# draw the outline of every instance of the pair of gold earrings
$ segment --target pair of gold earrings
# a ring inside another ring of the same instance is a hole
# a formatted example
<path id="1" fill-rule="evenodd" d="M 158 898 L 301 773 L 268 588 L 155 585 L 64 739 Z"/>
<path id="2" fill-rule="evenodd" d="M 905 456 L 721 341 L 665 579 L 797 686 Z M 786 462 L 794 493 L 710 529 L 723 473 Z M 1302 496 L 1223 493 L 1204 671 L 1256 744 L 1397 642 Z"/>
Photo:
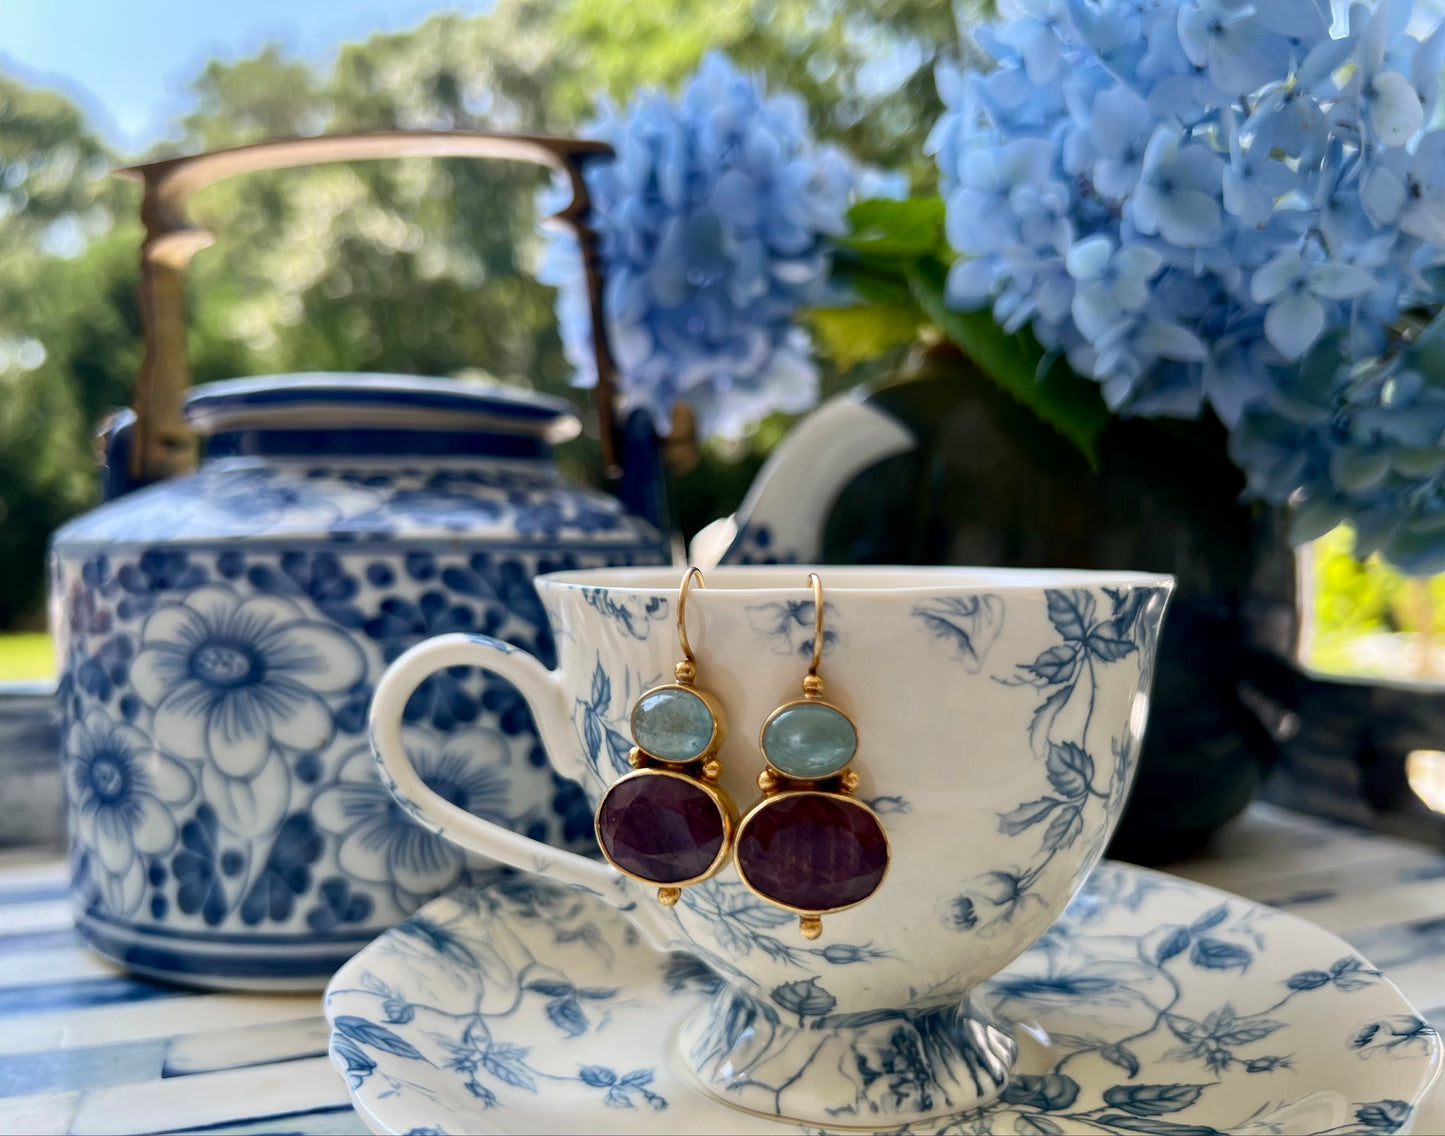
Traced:
<path id="1" fill-rule="evenodd" d="M 810 573 L 815 625 L 811 664 L 802 680 L 802 696 L 779 705 L 762 724 L 758 743 L 767 764 L 756 780 L 764 795 L 740 820 L 737 807 L 718 781 L 722 767 L 717 755 L 726 734 L 726 717 L 715 696 L 696 685 L 697 665 L 685 627 L 686 602 L 691 584 L 706 588 L 701 571 L 692 566 L 681 581 L 677 606 L 677 633 L 683 657 L 674 667 L 676 681 L 654 687 L 641 694 L 631 711 L 632 769 L 606 789 L 596 812 L 596 833 L 605 858 L 622 873 L 656 888 L 660 903 L 676 904 L 682 887 L 713 877 L 733 858 L 742 883 L 759 896 L 799 915 L 802 936 L 814 940 L 822 933 L 821 917 L 860 904 L 880 887 L 891 857 L 887 836 L 876 812 L 851 796 L 860 779 L 849 767 L 858 749 L 857 726 L 843 710 L 823 698 L 824 684 L 818 673 L 824 645 L 824 604 L 820 577 Z"/>

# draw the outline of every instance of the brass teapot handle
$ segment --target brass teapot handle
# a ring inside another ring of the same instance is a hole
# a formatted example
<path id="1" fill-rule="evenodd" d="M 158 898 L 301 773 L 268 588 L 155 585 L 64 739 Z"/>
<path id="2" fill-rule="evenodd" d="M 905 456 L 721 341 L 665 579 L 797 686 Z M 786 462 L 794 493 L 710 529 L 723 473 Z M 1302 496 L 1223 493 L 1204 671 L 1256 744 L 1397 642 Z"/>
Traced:
<path id="1" fill-rule="evenodd" d="M 183 416 L 183 397 L 191 382 L 186 345 L 185 270 L 194 253 L 212 243 L 214 235 L 192 223 L 186 210 L 192 193 L 238 174 L 334 162 L 409 157 L 463 157 L 526 161 L 566 174 L 573 194 L 569 205 L 549 219 L 573 230 L 581 249 L 590 304 L 597 373 L 597 409 L 603 463 L 611 476 L 618 472 L 614 418 L 615 367 L 603 317 L 603 278 L 596 233 L 585 222 L 590 203 L 583 173 L 587 162 L 613 154 L 609 144 L 581 139 L 457 131 L 383 131 L 280 139 L 131 166 L 115 172 L 143 184 L 140 303 L 145 350 L 136 389 L 134 434 L 130 452 L 131 476 L 138 485 L 187 471 L 194 462 L 193 438 Z"/>

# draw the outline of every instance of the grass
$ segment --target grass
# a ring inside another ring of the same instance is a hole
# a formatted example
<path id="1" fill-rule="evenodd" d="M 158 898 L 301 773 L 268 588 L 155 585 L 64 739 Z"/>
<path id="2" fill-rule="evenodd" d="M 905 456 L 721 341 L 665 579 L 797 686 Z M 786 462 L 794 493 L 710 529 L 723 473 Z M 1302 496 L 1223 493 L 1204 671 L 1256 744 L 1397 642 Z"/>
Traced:
<path id="1" fill-rule="evenodd" d="M 0 634 L 0 681 L 30 680 L 51 678 L 55 677 L 55 663 L 53 642 L 49 634 L 42 632 Z"/>

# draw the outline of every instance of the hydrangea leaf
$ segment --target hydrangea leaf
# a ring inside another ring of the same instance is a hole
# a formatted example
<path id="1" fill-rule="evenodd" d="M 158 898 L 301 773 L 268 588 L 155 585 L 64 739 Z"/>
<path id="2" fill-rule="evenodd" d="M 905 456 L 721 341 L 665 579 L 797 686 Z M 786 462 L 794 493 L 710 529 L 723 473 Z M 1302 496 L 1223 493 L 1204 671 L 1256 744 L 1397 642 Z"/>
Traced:
<path id="1" fill-rule="evenodd" d="M 940 197 L 932 196 L 900 200 L 872 198 L 857 202 L 847 213 L 852 232 L 837 243 L 867 256 L 909 257 L 914 258 L 936 254 L 942 243 L 946 207 Z"/>
<path id="2" fill-rule="evenodd" d="M 830 356 L 840 369 L 845 371 L 862 362 L 909 343 L 915 339 L 923 316 L 914 302 L 884 302 L 842 307 L 812 309 L 804 314 L 816 334 L 820 347 Z"/>
<path id="3" fill-rule="evenodd" d="M 909 279 L 919 303 L 932 321 L 995 383 L 1067 439 L 1092 463 L 1096 463 L 1098 439 L 1111 417 L 1097 385 L 1077 376 L 1060 360 L 1049 360 L 1033 335 L 1026 331 L 1006 335 L 988 312 L 956 312 L 947 307 L 944 296 L 946 269 L 938 262 L 921 261 Z"/>

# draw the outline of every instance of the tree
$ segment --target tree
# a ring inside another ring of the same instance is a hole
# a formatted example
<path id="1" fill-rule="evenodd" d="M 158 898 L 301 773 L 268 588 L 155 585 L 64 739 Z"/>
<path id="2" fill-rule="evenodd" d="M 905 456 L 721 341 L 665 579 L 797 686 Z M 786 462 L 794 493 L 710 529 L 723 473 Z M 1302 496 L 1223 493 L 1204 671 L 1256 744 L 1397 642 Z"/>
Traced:
<path id="1" fill-rule="evenodd" d="M 105 180 L 109 159 L 72 104 L 59 95 L 33 90 L 0 75 L 0 390 L 0 627 L 38 610 L 42 599 L 44 546 L 55 524 L 83 508 L 92 497 L 94 481 L 88 425 L 104 405 L 124 398 L 138 355 L 132 281 L 138 226 L 129 220 L 133 207 L 122 188 Z"/>
<path id="2" fill-rule="evenodd" d="M 181 120 L 181 138 L 154 153 L 192 152 L 280 135 L 381 128 L 482 129 L 569 133 L 581 132 L 599 94 L 622 100 L 641 85 L 672 86 L 715 47 L 805 98 L 818 135 L 839 140 L 864 162 L 908 169 L 918 185 L 933 178 L 921 144 L 938 110 L 930 69 L 937 55 L 961 50 L 950 7 L 935 0 L 750 0 L 720 5 L 704 0 L 500 0 L 484 17 L 438 15 L 413 30 L 346 46 L 325 75 L 270 46 L 249 60 L 209 63 L 193 84 L 194 106 Z M 511 164 L 407 160 L 278 171 L 225 182 L 198 194 L 192 211 L 219 239 L 193 260 L 189 342 L 196 381 L 294 370 L 391 370 L 425 374 L 478 372 L 571 397 L 585 410 L 590 395 L 573 390 L 555 331 L 551 290 L 532 280 L 539 171 Z M 89 427 L 105 409 L 128 401 L 140 354 L 134 294 L 139 236 L 134 188 L 104 177 L 110 159 L 66 99 L 0 78 L 0 381 L 10 392 L 0 403 L 0 627 L 37 607 L 45 533 L 93 500 Z M 588 451 L 573 450 L 572 461 L 592 465 Z"/>

